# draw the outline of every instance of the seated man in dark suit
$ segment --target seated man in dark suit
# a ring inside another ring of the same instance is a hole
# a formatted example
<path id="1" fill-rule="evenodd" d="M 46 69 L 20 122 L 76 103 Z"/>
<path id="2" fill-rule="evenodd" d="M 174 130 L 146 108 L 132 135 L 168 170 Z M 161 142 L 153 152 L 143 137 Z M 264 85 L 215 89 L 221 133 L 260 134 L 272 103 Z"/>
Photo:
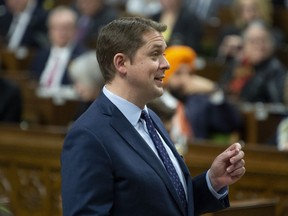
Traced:
<path id="1" fill-rule="evenodd" d="M 146 104 L 163 94 L 163 79 L 169 66 L 164 53 L 166 44 L 161 32 L 166 31 L 166 25 L 138 17 L 127 17 L 112 21 L 101 30 L 97 43 L 97 57 L 105 82 L 102 92 L 92 104 L 75 122 L 70 129 L 64 143 L 61 160 L 63 216 L 95 215 L 126 216 L 194 216 L 228 207 L 229 203 L 227 186 L 231 185 L 241 178 L 245 172 L 244 162 L 243 158 L 244 154 L 239 143 L 234 143 L 216 158 L 208 171 L 194 178 L 191 177 L 189 171 L 182 158 L 177 152 L 175 147 L 159 117 L 151 110 L 147 108 Z"/>
<path id="2" fill-rule="evenodd" d="M 162 0 L 161 2 L 162 10 L 150 17 L 154 20 L 158 21 L 167 25 L 167 30 L 163 34 L 164 38 L 168 45 L 186 45 L 191 47 L 197 51 L 197 53 L 201 52 L 202 50 L 201 40 L 203 36 L 203 24 L 189 8 L 188 5 L 188 1 L 182 0 Z"/>
<path id="3" fill-rule="evenodd" d="M 77 28 L 75 40 L 75 43 L 81 43 L 86 46 L 94 49 L 100 28 L 107 24 L 111 21 L 119 17 L 118 11 L 113 7 L 106 4 L 105 0 L 75 0 L 75 9 L 79 16 L 77 24 Z"/>
<path id="4" fill-rule="evenodd" d="M 47 11 L 43 10 L 38 4 L 37 0 L 22 0 L 18 1 L 12 0 L 4 0 L 5 4 L 3 7 L 3 13 L 0 14 L 0 38 L 1 42 L 5 45 L 11 50 L 16 50 L 20 47 L 36 48 L 41 47 L 46 45 L 47 41 L 46 35 L 47 31 L 46 25 Z"/>
<path id="5" fill-rule="evenodd" d="M 63 87 L 67 87 L 71 85 L 71 81 L 68 75 L 68 68 L 70 61 L 85 52 L 85 49 L 81 46 L 73 43 L 75 32 L 77 19 L 77 15 L 74 11 L 67 7 L 59 6 L 51 11 L 48 20 L 48 27 L 51 46 L 46 49 L 42 49 L 36 54 L 31 67 L 31 74 L 32 78 L 38 81 L 39 87 L 44 90 L 39 94 L 43 93 L 48 96 L 59 96 L 59 89 Z"/>
<path id="6" fill-rule="evenodd" d="M 22 99 L 21 92 L 18 86 L 10 80 L 0 77 L 0 122 L 20 122 L 22 113 Z"/>

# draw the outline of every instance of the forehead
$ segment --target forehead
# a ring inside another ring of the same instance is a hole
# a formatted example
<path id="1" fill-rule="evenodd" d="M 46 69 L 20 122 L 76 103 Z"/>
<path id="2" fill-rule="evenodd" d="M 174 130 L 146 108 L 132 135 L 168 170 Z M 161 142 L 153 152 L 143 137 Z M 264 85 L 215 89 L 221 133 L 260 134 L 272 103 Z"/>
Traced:
<path id="1" fill-rule="evenodd" d="M 269 35 L 267 31 L 264 29 L 260 27 L 256 26 L 254 26 L 247 30 L 246 34 L 246 38 L 251 38 L 260 37 L 258 36 L 263 37 L 267 37 Z"/>
<path id="2" fill-rule="evenodd" d="M 239 3 L 241 6 L 255 6 L 256 5 L 256 1 L 252 0 L 240 0 Z"/>
<path id="3" fill-rule="evenodd" d="M 144 45 L 141 47 L 145 48 L 150 49 L 155 49 L 157 48 L 165 50 L 167 46 L 163 36 L 160 32 L 154 31 L 151 31 L 144 33 L 143 37 Z"/>
<path id="4" fill-rule="evenodd" d="M 57 25 L 74 24 L 76 22 L 75 18 L 72 12 L 68 11 L 59 11 L 55 13 L 50 16 L 49 23 L 51 25 Z"/>

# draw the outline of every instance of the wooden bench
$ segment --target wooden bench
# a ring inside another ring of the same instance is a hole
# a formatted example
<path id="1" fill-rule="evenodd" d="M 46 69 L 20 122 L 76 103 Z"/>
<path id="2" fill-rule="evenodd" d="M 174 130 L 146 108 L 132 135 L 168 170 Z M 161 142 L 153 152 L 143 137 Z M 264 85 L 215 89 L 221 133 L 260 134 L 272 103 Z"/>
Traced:
<path id="1" fill-rule="evenodd" d="M 38 96 L 36 92 L 37 86 L 29 77 L 26 71 L 19 71 L 11 72 L 7 72 L 5 78 L 9 79 L 15 82 L 20 88 L 22 95 L 23 103 L 23 107 L 22 120 L 29 124 L 57 125 L 61 125 L 65 126 L 73 121 L 77 111 L 79 104 L 79 100 L 65 100 L 61 103 L 55 103 L 54 99 L 50 98 L 43 98 Z"/>
<path id="2" fill-rule="evenodd" d="M 15 216 L 56 216 L 61 215 L 60 189 L 61 185 L 60 170 L 60 157 L 63 141 L 67 128 L 59 127 L 46 127 L 40 126 L 23 130 L 17 125 L 0 125 L 0 197 L 7 199 L 10 208 Z"/>
<path id="3" fill-rule="evenodd" d="M 230 202 L 231 206 L 231 207 L 221 211 L 213 213 L 205 214 L 202 216 L 275 216 L 276 212 L 277 199 L 252 199 L 254 200 L 234 201 Z"/>
<path id="4" fill-rule="evenodd" d="M 276 141 L 276 131 L 278 126 L 280 122 L 288 113 L 288 108 L 281 104 L 275 104 L 253 103 L 245 103 L 239 104 L 240 110 L 243 114 L 244 126 L 243 136 L 242 138 L 245 142 L 256 145 L 261 144 L 268 144 L 268 143 L 272 144 L 272 141 Z"/>
<path id="5" fill-rule="evenodd" d="M 33 59 L 35 52 L 34 54 L 35 51 L 31 49 L 29 50 L 24 49 L 17 52 L 10 51 L 7 49 L 4 48 L 0 49 L 1 69 L 3 70 L 12 71 L 27 70 L 30 68 L 32 59 Z"/>
<path id="6" fill-rule="evenodd" d="M 278 199 L 279 201 L 276 208 L 276 216 L 286 216 L 288 211 L 288 153 L 278 151 L 277 149 L 270 146 L 255 146 L 248 143 L 245 147 L 245 151 L 246 173 L 241 179 L 241 180 L 229 187 L 230 198 L 232 201 L 245 200 L 250 200 L 262 198 L 267 198 Z M 228 147 L 213 144 L 213 143 L 202 142 L 200 143 L 191 143 L 185 158 L 186 163 L 191 171 L 192 175 L 196 175 L 208 169 L 217 155 L 224 151 Z"/>

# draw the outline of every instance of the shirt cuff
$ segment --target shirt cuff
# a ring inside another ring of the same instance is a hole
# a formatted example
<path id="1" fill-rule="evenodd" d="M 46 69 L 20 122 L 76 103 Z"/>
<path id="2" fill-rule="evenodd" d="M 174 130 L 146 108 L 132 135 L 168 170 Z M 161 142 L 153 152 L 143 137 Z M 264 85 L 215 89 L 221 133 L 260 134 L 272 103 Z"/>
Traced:
<path id="1" fill-rule="evenodd" d="M 212 104 L 217 105 L 223 104 L 224 100 L 224 92 L 218 87 L 217 86 L 217 90 L 216 90 L 210 95 L 209 99 Z"/>
<path id="2" fill-rule="evenodd" d="M 209 174 L 208 176 L 210 170 L 208 170 L 206 174 L 206 179 L 208 187 L 210 191 L 213 195 L 213 196 L 219 200 L 226 196 L 227 196 L 228 192 L 228 187 L 226 187 L 228 186 L 224 187 L 217 192 L 216 192 L 212 186 L 211 182 L 209 178 Z"/>

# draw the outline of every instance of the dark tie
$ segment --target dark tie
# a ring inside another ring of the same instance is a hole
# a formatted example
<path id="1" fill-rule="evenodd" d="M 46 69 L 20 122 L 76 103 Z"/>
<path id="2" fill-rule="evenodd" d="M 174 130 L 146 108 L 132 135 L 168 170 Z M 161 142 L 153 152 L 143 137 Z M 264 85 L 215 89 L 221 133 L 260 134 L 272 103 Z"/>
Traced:
<path id="1" fill-rule="evenodd" d="M 146 111 L 142 111 L 141 116 L 141 118 L 145 120 L 148 131 L 153 142 L 162 161 L 165 167 L 174 186 L 183 206 L 187 211 L 187 204 L 186 197 L 183 186 L 178 175 L 174 166 L 162 142 L 155 128 L 151 119 Z"/>

